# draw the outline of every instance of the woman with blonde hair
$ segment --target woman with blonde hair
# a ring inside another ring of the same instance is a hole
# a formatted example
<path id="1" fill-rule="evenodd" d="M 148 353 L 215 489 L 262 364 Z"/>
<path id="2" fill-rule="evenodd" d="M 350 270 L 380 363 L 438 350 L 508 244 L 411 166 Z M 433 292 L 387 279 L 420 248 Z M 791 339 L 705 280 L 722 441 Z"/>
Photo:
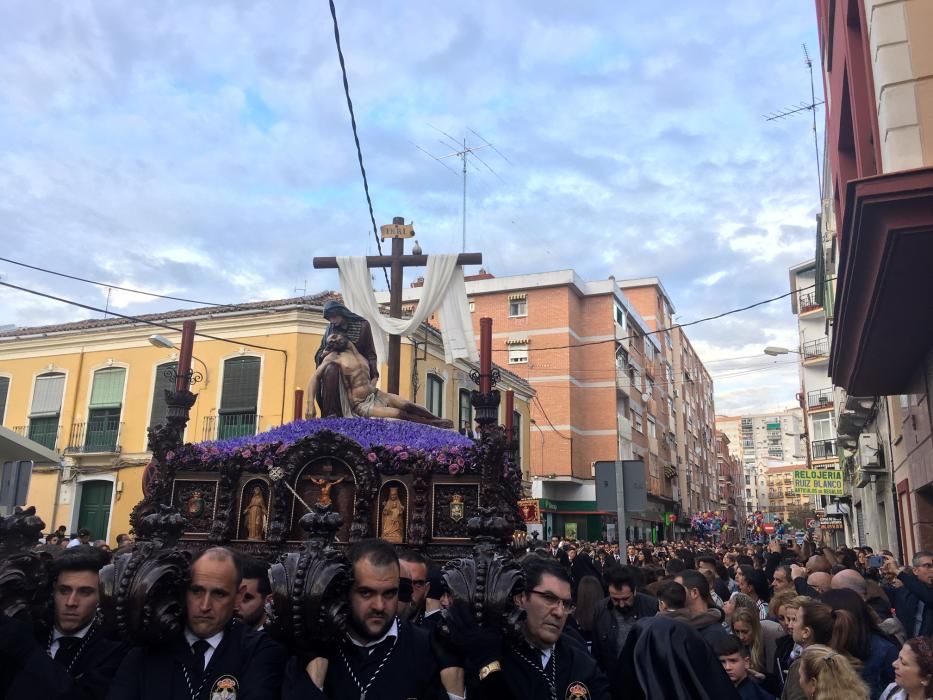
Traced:
<path id="1" fill-rule="evenodd" d="M 732 614 L 732 632 L 739 642 L 748 649 L 751 663 L 751 670 L 764 677 L 760 681 L 764 689 L 774 695 L 780 694 L 782 687 L 780 670 L 777 664 L 777 640 L 785 634 L 777 623 L 768 620 L 760 621 L 757 608 L 738 607 Z"/>
<path id="2" fill-rule="evenodd" d="M 831 647 L 819 644 L 814 644 L 806 647 L 799 664 L 799 683 L 809 700 L 869 700 L 869 690 L 845 655 L 834 650 Z"/>

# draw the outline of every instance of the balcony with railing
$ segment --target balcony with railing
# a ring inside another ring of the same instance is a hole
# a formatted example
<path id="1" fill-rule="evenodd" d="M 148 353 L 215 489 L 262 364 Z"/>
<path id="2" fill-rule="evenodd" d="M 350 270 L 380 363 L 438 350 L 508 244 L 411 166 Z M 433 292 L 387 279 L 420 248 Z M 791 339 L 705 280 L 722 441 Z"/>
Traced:
<path id="1" fill-rule="evenodd" d="M 60 426 L 57 421 L 53 423 L 36 421 L 29 425 L 19 426 L 14 426 L 9 429 L 16 433 L 16 434 L 34 441 L 47 448 L 54 451 L 58 442 L 60 431 Z"/>
<path id="2" fill-rule="evenodd" d="M 68 444 L 64 452 L 74 454 L 114 454 L 120 452 L 120 440 L 123 424 L 118 417 L 107 417 L 99 420 L 91 420 L 86 423 L 72 423 Z"/>
<path id="3" fill-rule="evenodd" d="M 202 441 L 213 440 L 221 440 L 230 438 L 254 435 L 257 433 L 262 417 L 254 413 L 234 413 L 215 416 L 205 416 L 202 425 Z"/>
<path id="4" fill-rule="evenodd" d="M 807 404 L 809 409 L 814 410 L 827 410 L 833 408 L 834 396 L 833 388 L 829 388 L 821 389 L 808 392 L 807 397 Z"/>
<path id="5" fill-rule="evenodd" d="M 811 455 L 813 459 L 831 459 L 837 457 L 837 448 L 835 439 L 825 440 L 813 441 L 812 444 Z"/>
<path id="6" fill-rule="evenodd" d="M 803 360 L 828 359 L 829 353 L 829 341 L 827 337 L 803 343 L 801 350 Z"/>
<path id="7" fill-rule="evenodd" d="M 798 304 L 799 314 L 808 313 L 816 311 L 822 308 L 821 304 L 817 301 L 815 292 L 809 292 L 798 294 Z"/>

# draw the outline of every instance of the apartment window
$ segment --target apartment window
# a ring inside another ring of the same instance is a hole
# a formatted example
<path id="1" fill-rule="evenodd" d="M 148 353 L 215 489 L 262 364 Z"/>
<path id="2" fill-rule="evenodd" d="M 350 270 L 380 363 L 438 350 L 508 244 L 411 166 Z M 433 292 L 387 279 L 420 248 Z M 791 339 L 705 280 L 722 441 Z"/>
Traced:
<path id="1" fill-rule="evenodd" d="M 65 382 L 65 373 L 50 372 L 37 377 L 35 383 L 32 403 L 30 411 L 28 437 L 48 448 L 54 450 L 57 440 L 60 414 Z"/>
<path id="2" fill-rule="evenodd" d="M 217 438 L 222 439 L 256 434 L 258 425 L 258 392 L 260 375 L 261 359 L 252 355 L 228 359 L 224 363 L 224 372 Z"/>
<path id="3" fill-rule="evenodd" d="M 745 484 L 746 486 L 750 486 L 751 484 L 751 480 L 749 475 L 745 475 Z"/>
<path id="4" fill-rule="evenodd" d="M 508 364 L 524 364 L 528 362 L 528 342 L 514 342 L 508 344 Z"/>
<path id="5" fill-rule="evenodd" d="M 475 311 L 475 303 L 472 299 L 468 303 L 470 313 L 476 312 Z"/>
<path id="6" fill-rule="evenodd" d="M 472 416 L 473 412 L 472 408 L 470 391 L 461 388 L 459 392 L 458 404 L 459 408 L 458 425 L 460 432 L 464 434 L 473 431 L 473 420 Z"/>
<path id="7" fill-rule="evenodd" d="M 112 367 L 99 370 L 94 373 L 84 444 L 84 452 L 115 452 L 119 434 L 126 369 L 121 367 Z"/>
<path id="8" fill-rule="evenodd" d="M 668 397 L 669 412 L 672 417 L 676 414 L 674 401 L 673 398 Z"/>
<path id="9" fill-rule="evenodd" d="M 443 417 L 443 380 L 438 376 L 434 374 L 428 374 L 426 384 L 426 408 L 433 414 L 438 417 Z"/>
<path id="10" fill-rule="evenodd" d="M 644 433 L 642 416 L 633 410 L 632 413 L 632 420 L 634 429 L 639 432 Z"/>
<path id="11" fill-rule="evenodd" d="M 648 435 L 651 437 L 656 437 L 656 421 L 654 417 L 649 414 L 647 419 L 648 425 Z"/>
<path id="12" fill-rule="evenodd" d="M 617 306 L 615 308 L 615 318 L 616 322 L 620 325 L 624 332 L 627 327 L 626 318 L 624 310 L 623 310 Z"/>
<path id="13" fill-rule="evenodd" d="M 9 377 L 0 377 L 0 425 L 2 425 L 5 417 L 5 408 L 7 400 L 10 382 Z"/>
<path id="14" fill-rule="evenodd" d="M 835 439 L 834 422 L 831 415 L 826 417 L 818 418 L 813 419 L 813 434 L 812 441 L 830 440 Z"/>
<path id="15" fill-rule="evenodd" d="M 509 317 L 522 317 L 527 316 L 527 295 L 513 295 L 509 297 Z"/>
<path id="16" fill-rule="evenodd" d="M 149 427 L 154 428 L 158 425 L 164 425 L 167 418 L 168 408 L 165 396 L 166 391 L 174 391 L 175 385 L 174 373 L 178 368 L 177 362 L 169 362 L 157 365 L 154 384 L 152 404 L 150 414 Z"/>

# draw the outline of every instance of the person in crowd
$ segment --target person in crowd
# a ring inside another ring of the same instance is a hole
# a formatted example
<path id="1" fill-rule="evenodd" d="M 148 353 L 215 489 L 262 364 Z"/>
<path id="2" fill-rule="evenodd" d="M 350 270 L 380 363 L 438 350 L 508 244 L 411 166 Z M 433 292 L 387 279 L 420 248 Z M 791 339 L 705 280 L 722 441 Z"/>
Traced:
<path id="1" fill-rule="evenodd" d="M 253 632 L 235 618 L 235 611 L 245 589 L 241 565 L 237 554 L 226 547 L 211 547 L 197 554 L 190 565 L 191 577 L 185 597 L 186 624 L 183 636 L 165 648 L 151 649 L 135 648 L 126 656 L 114 678 L 108 700 L 177 700 L 221 696 L 232 680 L 240 697 L 277 700 L 281 692 L 282 672 L 286 659 L 284 650 L 266 635 Z"/>
<path id="2" fill-rule="evenodd" d="M 693 700 L 738 700 L 739 695 L 709 644 L 701 643 L 702 637 L 690 626 L 670 617 L 660 615 L 640 620 L 627 639 L 612 677 L 612 700 L 688 699 Z M 703 581 L 702 574 L 696 573 Z"/>
<path id="3" fill-rule="evenodd" d="M 779 639 L 786 636 L 780 625 L 770 620 L 759 620 L 756 609 L 740 608 L 735 611 L 732 620 L 732 634 L 750 651 L 751 667 L 756 674 L 761 674 L 758 679 L 769 693 L 778 694 L 783 687 L 780 670 L 777 664 L 777 644 Z"/>
<path id="4" fill-rule="evenodd" d="M 782 700 L 808 700 L 807 692 L 802 686 L 800 669 L 801 659 L 807 648 L 814 645 L 829 645 L 832 639 L 833 629 L 832 609 L 828 605 L 804 596 L 800 596 L 796 599 L 797 611 L 789 611 L 792 634 L 795 643 L 799 645 L 802 653 L 791 665 L 786 675 L 784 690 L 781 695 Z"/>
<path id="5" fill-rule="evenodd" d="M 409 604 L 401 611 L 409 620 L 419 622 L 424 613 L 428 581 L 428 560 L 420 553 L 412 550 L 404 549 L 398 552 L 400 571 L 400 577 L 411 580 L 411 598 Z"/>
<path id="6" fill-rule="evenodd" d="M 604 592 L 602 584 L 596 576 L 585 576 L 580 581 L 577 587 L 576 602 L 576 609 L 567 624 L 574 624 L 587 644 L 588 650 L 592 648 L 596 614 L 600 603 L 604 598 Z"/>
<path id="7" fill-rule="evenodd" d="M 467 681 L 467 696 L 473 700 L 537 700 L 541 698 L 581 697 L 605 700 L 610 698 L 608 681 L 593 658 L 579 642 L 571 640 L 564 632 L 568 617 L 574 613 L 574 605 L 570 597 L 570 574 L 560 563 L 549 557 L 529 556 L 522 562 L 525 575 L 525 591 L 517 596 L 516 601 L 525 613 L 521 623 L 522 641 L 505 640 L 499 629 L 477 624 L 468 601 L 455 601 L 446 613 L 452 636 L 464 658 Z M 409 697 L 401 693 L 391 697 Z"/>
<path id="8" fill-rule="evenodd" d="M 621 559 L 620 544 L 617 542 L 613 542 L 610 546 L 610 557 L 612 560 L 621 564 Z"/>
<path id="9" fill-rule="evenodd" d="M 638 573 L 632 566 L 610 567 L 604 575 L 604 582 L 610 594 L 597 606 L 593 624 L 592 641 L 592 654 L 603 671 L 608 672 L 616 662 L 627 637 L 632 628 L 640 618 L 655 616 L 658 611 L 658 600 L 638 590 Z"/>
<path id="10" fill-rule="evenodd" d="M 266 564 L 252 557 L 242 557 L 243 593 L 236 605 L 236 615 L 250 630 L 263 630 L 267 620 L 267 604 L 271 599 L 271 585 Z"/>
<path id="11" fill-rule="evenodd" d="M 933 640 L 929 637 L 915 637 L 906 641 L 902 647 L 893 665 L 895 681 L 886 687 L 881 696 L 881 700 L 928 700 L 933 697 Z"/>
<path id="12" fill-rule="evenodd" d="M 793 582 L 791 567 L 786 564 L 779 564 L 774 570 L 771 582 L 772 595 L 784 592 L 790 592 L 796 595 Z"/>
<path id="13" fill-rule="evenodd" d="M 806 581 L 807 585 L 821 595 L 831 589 L 831 583 L 833 576 L 829 573 L 817 571 L 808 575 Z"/>
<path id="14" fill-rule="evenodd" d="M 91 531 L 85 527 L 78 530 L 78 531 L 76 536 L 69 541 L 67 547 L 70 548 L 82 545 L 89 545 L 90 543 Z"/>
<path id="15" fill-rule="evenodd" d="M 286 700 L 313 698 L 339 699 L 362 696 L 370 692 L 376 697 L 433 698 L 442 696 L 445 688 L 451 698 L 464 698 L 463 674 L 447 668 L 443 681 L 432 647 L 429 633 L 399 616 L 398 598 L 400 571 L 398 555 L 392 545 L 380 539 L 368 539 L 355 543 L 348 548 L 346 555 L 352 569 L 353 581 L 348 595 L 349 609 L 348 630 L 344 637 L 311 652 L 308 658 L 296 658 L 289 662 L 286 672 L 283 695 Z"/>
<path id="16" fill-rule="evenodd" d="M 105 698 L 112 680 L 127 650 L 124 644 L 105 638 L 96 619 L 99 600 L 99 573 L 103 560 L 99 553 L 81 548 L 69 550 L 55 559 L 52 565 L 52 628 L 37 641 L 31 620 L 0 615 L 0 668 L 15 668 L 14 674 L 7 688 L 0 687 L 0 694 L 8 698 L 40 698 L 47 700 L 78 698 L 93 700 Z"/>
<path id="17" fill-rule="evenodd" d="M 860 596 L 853 591 L 846 589 L 838 589 L 825 592 L 821 601 L 832 608 L 834 619 L 834 628 L 831 646 L 836 649 L 859 661 L 861 665 L 860 675 L 869 687 L 871 698 L 877 699 L 885 687 L 894 681 L 892 664 L 898 655 L 899 647 L 880 632 L 877 625 L 876 618 Z"/>
<path id="18" fill-rule="evenodd" d="M 590 554 L 585 550 L 580 552 L 571 560 L 572 595 L 576 601 L 579 583 L 586 577 L 593 577 L 599 580 L 601 573 L 600 569 L 594 564 Z"/>
<path id="19" fill-rule="evenodd" d="M 687 603 L 681 614 L 674 616 L 688 624 L 699 633 L 701 637 L 711 645 L 720 637 L 727 634 L 722 627 L 724 616 L 722 611 L 713 605 L 708 582 L 705 576 L 695 569 L 686 569 L 676 576 L 674 580 L 685 588 Z"/>
<path id="20" fill-rule="evenodd" d="M 815 644 L 807 647 L 799 661 L 799 685 L 809 700 L 868 700 L 869 696 L 868 689 L 845 655 L 826 645 Z"/>
<path id="21" fill-rule="evenodd" d="M 552 535 L 550 542 L 549 555 L 553 558 L 557 559 L 561 564 L 569 569 L 570 565 L 570 561 L 566 552 L 561 545 L 561 538 L 557 535 Z"/>
<path id="22" fill-rule="evenodd" d="M 725 601 L 721 608 L 724 614 L 723 627 L 727 632 L 732 633 L 732 617 L 736 610 L 744 608 L 754 611 L 757 616 L 758 610 L 756 602 L 742 592 L 735 592 Z"/>
<path id="23" fill-rule="evenodd" d="M 747 565 L 739 566 L 736 577 L 740 592 L 750 597 L 755 603 L 758 610 L 760 619 L 766 619 L 768 615 L 768 605 L 767 601 L 770 594 L 770 590 L 768 582 L 763 571 L 759 570 Z"/>
<path id="24" fill-rule="evenodd" d="M 912 556 L 912 570 L 899 569 L 892 558 L 886 558 L 882 570 L 896 578 L 899 585 L 886 589 L 894 605 L 897 616 L 910 636 L 933 636 L 933 553 L 921 551 Z"/>
<path id="25" fill-rule="evenodd" d="M 676 558 L 671 558 L 666 561 L 664 566 L 665 576 L 669 578 L 675 577 L 687 568 L 683 560 Z"/>
<path id="26" fill-rule="evenodd" d="M 425 600 L 425 612 L 419 623 L 423 627 L 431 631 L 443 622 L 442 611 L 450 606 L 450 594 L 441 569 L 435 566 L 429 567 L 427 578 L 428 582 Z"/>
<path id="27" fill-rule="evenodd" d="M 716 594 L 720 600 L 725 601 L 729 599 L 731 593 L 728 583 L 729 578 L 725 568 L 722 564 L 715 556 L 709 555 L 703 555 L 696 558 L 696 568 L 703 573 L 710 572 L 716 577 L 712 585 L 712 592 Z"/>
<path id="28" fill-rule="evenodd" d="M 846 569 L 833 576 L 831 585 L 832 589 L 846 589 L 854 591 L 866 603 L 877 618 L 877 626 L 881 633 L 902 645 L 906 639 L 906 631 L 897 617 L 891 614 L 891 604 L 883 589 L 875 582 L 870 582 L 854 569 Z"/>
<path id="29" fill-rule="evenodd" d="M 683 586 L 673 581 L 664 581 L 659 584 L 657 591 L 657 596 L 659 608 L 659 613 L 664 613 L 670 611 L 675 611 L 683 609 L 686 604 L 686 591 Z"/>
<path id="30" fill-rule="evenodd" d="M 716 641 L 714 651 L 727 675 L 735 687 L 741 700 L 775 700 L 774 696 L 762 688 L 751 676 L 751 662 L 749 649 L 734 636 L 725 636 Z"/>

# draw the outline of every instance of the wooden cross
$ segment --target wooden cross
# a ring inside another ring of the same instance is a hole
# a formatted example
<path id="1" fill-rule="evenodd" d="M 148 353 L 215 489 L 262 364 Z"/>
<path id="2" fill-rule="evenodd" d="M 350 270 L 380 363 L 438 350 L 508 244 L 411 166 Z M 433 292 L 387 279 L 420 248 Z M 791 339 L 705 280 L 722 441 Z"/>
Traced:
<path id="1" fill-rule="evenodd" d="M 404 217 L 394 217 L 392 225 L 382 226 L 382 239 L 392 238 L 391 256 L 366 256 L 367 268 L 390 267 L 390 318 L 402 318 L 402 300 L 403 268 L 408 267 L 427 266 L 428 255 L 405 255 L 404 250 L 404 239 L 415 236 L 412 225 L 404 225 Z M 387 392 L 395 394 L 399 394 L 400 360 L 400 336 L 390 334 L 387 361 L 388 367 Z M 456 260 L 459 266 L 482 264 L 482 253 L 461 253 Z M 336 257 L 314 257 L 313 264 L 314 269 L 334 269 L 338 267 Z M 382 332 L 379 328 L 373 332 Z"/>

